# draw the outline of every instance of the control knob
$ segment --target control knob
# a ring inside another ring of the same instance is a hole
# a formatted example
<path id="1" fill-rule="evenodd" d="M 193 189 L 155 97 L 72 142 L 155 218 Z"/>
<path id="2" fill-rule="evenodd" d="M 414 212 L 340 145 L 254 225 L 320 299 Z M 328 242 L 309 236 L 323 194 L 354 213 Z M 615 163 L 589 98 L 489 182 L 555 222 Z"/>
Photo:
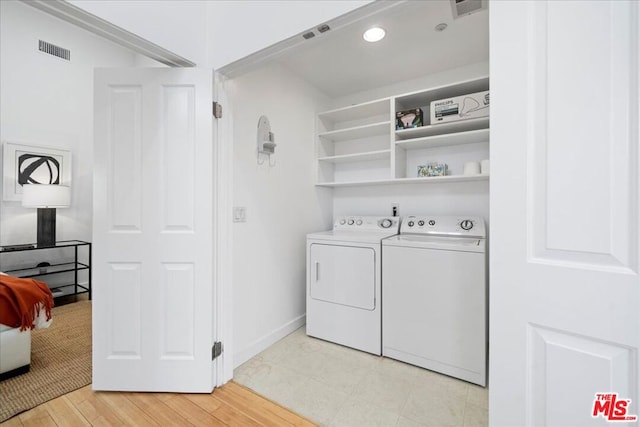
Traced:
<path id="1" fill-rule="evenodd" d="M 382 228 L 387 228 L 391 227 L 392 223 L 393 222 L 389 219 L 384 219 L 380 224 Z"/>
<path id="2" fill-rule="evenodd" d="M 462 222 L 461 220 L 460 226 L 463 230 L 468 231 L 472 229 L 474 224 L 473 223 L 471 220 L 463 220 Z"/>
<path id="3" fill-rule="evenodd" d="M 363 221 L 360 219 L 359 218 L 356 222 L 356 225 L 362 225 Z"/>
<path id="4" fill-rule="evenodd" d="M 348 225 L 353 225 L 354 223 L 354 219 L 349 219 L 348 221 Z"/>
<path id="5" fill-rule="evenodd" d="M 346 220 L 344 219 L 342 219 L 339 221 L 340 225 L 344 225 L 346 222 Z"/>
<path id="6" fill-rule="evenodd" d="M 408 224 L 409 227 L 413 227 L 414 225 L 414 221 L 409 221 Z"/>
<path id="7" fill-rule="evenodd" d="M 435 220 L 429 220 L 428 224 L 431 226 L 435 226 L 436 223 Z"/>
<path id="8" fill-rule="evenodd" d="M 418 221 L 418 225 L 421 227 L 424 226 L 425 222 L 423 220 L 419 220 L 421 221 Z"/>

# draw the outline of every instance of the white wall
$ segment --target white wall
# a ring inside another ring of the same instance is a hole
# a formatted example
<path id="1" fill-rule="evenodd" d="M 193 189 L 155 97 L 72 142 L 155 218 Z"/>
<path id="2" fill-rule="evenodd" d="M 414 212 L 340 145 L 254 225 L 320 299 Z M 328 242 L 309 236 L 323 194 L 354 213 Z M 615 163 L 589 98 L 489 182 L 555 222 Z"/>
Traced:
<path id="1" fill-rule="evenodd" d="M 334 189 L 333 216 L 346 215 L 391 215 L 391 203 L 400 203 L 400 216 L 415 214 L 454 215 L 466 215 L 483 216 L 488 227 L 489 219 L 489 180 L 464 183 L 419 184 L 338 188 Z M 489 74 L 489 62 L 484 62 L 424 77 L 416 80 L 401 82 L 393 85 L 354 94 L 332 101 L 332 107 L 336 108 L 352 104 L 414 91 Z M 444 157 L 451 153 L 464 156 L 465 150 L 474 149 L 472 156 L 479 157 L 483 150 L 482 144 L 473 144 L 475 147 L 467 146 L 443 148 L 430 152 Z"/>
<path id="2" fill-rule="evenodd" d="M 93 96 L 93 67 L 132 66 L 136 60 L 135 54 L 22 3 L 13 1 L 0 1 L 0 140 L 34 145 L 64 148 L 72 150 L 72 207 L 57 210 L 57 239 L 91 239 L 92 210 Z M 36 210 L 22 208 L 19 202 L 0 202 L 0 245 L 32 242 L 36 240 Z M 70 62 L 39 52 L 38 47 L 39 38 L 71 50 Z"/>
<path id="3" fill-rule="evenodd" d="M 279 65 L 271 65 L 228 82 L 227 93 L 232 102 L 234 143 L 233 205 L 247 207 L 247 222 L 233 224 L 233 332 L 234 366 L 239 365 L 305 322 L 305 245 L 307 233 L 330 228 L 332 220 L 331 205 L 331 190 L 314 187 L 313 141 L 315 113 L 325 108 L 328 100 L 311 86 Z M 256 138 L 258 118 L 262 115 L 268 115 L 278 145 L 274 156 L 275 166 L 256 164 Z"/>

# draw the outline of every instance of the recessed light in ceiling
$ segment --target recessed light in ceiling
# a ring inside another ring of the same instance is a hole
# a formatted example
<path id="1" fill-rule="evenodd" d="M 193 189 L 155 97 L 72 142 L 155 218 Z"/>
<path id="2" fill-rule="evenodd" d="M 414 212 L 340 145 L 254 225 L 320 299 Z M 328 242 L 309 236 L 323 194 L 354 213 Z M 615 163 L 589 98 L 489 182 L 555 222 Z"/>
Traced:
<path id="1" fill-rule="evenodd" d="M 441 23 L 439 24 L 434 27 L 435 31 L 440 32 L 444 31 L 447 27 L 447 24 L 445 23 Z"/>
<path id="2" fill-rule="evenodd" d="M 372 27 L 364 32 L 363 35 L 364 40 L 368 42 L 377 42 L 381 40 L 385 37 L 386 33 L 386 32 L 383 28 L 379 27 Z"/>

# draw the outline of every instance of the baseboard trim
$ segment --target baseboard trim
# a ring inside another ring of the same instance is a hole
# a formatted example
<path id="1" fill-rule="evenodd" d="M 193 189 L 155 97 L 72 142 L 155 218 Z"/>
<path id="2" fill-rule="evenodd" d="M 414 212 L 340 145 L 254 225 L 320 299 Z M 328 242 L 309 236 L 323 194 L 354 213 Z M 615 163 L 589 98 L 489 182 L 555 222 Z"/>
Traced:
<path id="1" fill-rule="evenodd" d="M 306 324 L 306 314 L 304 314 L 288 322 L 284 325 L 256 340 L 250 344 L 244 349 L 234 354 L 233 360 L 234 364 L 234 369 L 269 347 L 278 341 L 296 330 Z"/>

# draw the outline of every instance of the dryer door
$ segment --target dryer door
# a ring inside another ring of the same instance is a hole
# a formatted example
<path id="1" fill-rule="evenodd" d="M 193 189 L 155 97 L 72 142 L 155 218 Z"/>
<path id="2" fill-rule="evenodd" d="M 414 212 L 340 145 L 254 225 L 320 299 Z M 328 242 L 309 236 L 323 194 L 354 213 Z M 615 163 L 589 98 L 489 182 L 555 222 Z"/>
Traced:
<path id="1" fill-rule="evenodd" d="M 375 295 L 376 265 L 375 252 L 372 248 L 321 244 L 310 244 L 309 272 L 310 294 L 312 299 L 324 301 L 367 310 L 375 310 Z"/>

